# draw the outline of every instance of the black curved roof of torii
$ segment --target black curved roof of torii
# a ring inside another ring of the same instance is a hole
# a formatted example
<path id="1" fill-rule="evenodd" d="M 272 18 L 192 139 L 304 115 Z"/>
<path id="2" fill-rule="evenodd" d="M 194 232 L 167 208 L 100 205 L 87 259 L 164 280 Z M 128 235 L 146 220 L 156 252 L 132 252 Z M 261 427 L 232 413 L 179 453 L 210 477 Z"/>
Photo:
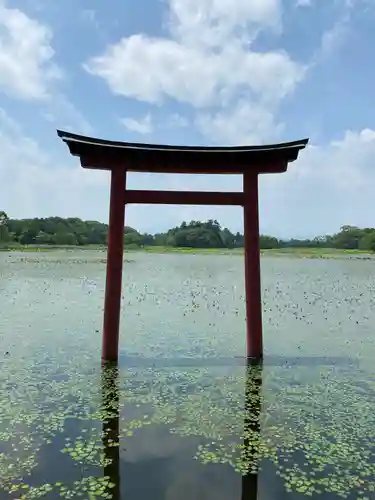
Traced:
<path id="1" fill-rule="evenodd" d="M 57 129 L 57 134 L 67 145 L 72 155 L 80 157 L 82 166 L 90 168 L 90 161 L 95 163 L 91 168 L 107 168 L 108 163 L 123 163 L 131 171 L 162 171 L 167 172 L 176 167 L 181 170 L 194 172 L 205 171 L 212 172 L 224 170 L 228 173 L 236 173 L 240 170 L 257 165 L 266 165 L 276 163 L 288 165 L 288 163 L 296 160 L 300 150 L 305 148 L 309 139 L 304 139 L 297 141 L 270 145 L 211 147 L 201 146 L 180 146 L 121 142 L 105 140 L 79 135 Z M 102 162 L 102 167 L 97 165 Z"/>

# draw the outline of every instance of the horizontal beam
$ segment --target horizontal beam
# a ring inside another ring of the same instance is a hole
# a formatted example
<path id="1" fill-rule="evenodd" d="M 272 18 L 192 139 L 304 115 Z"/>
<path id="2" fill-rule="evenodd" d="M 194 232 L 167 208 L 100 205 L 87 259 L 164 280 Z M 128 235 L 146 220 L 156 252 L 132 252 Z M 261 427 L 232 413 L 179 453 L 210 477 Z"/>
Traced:
<path id="1" fill-rule="evenodd" d="M 117 159 L 104 156 L 84 156 L 80 157 L 81 166 L 88 169 L 101 170 L 125 169 L 130 172 L 138 172 L 172 174 L 220 174 L 231 175 L 229 174 L 239 175 L 245 172 L 252 171 L 262 174 L 273 174 L 286 172 L 288 165 L 288 161 L 276 161 L 268 163 L 241 164 L 228 162 L 229 163 L 221 164 L 212 160 L 199 163 L 191 163 L 187 161 L 185 163 L 168 161 L 158 162 L 148 162 L 141 159 L 133 158 L 127 161 Z"/>
<path id="2" fill-rule="evenodd" d="M 158 204 L 213 205 L 226 205 L 243 206 L 245 198 L 243 193 L 239 192 L 215 192 L 169 191 L 139 190 L 125 190 L 125 203 L 146 204 Z"/>

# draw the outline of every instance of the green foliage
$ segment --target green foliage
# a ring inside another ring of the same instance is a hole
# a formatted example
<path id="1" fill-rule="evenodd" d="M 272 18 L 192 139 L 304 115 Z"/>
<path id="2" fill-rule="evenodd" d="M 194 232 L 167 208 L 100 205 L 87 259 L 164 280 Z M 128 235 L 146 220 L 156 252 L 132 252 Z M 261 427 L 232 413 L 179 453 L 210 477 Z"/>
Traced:
<path id="1" fill-rule="evenodd" d="M 9 219 L 5 212 L 0 211 L 0 244 L 5 242 L 24 245 L 70 245 L 74 246 L 95 245 L 107 245 L 108 225 L 95 221 L 84 221 L 78 218 L 63 218 L 57 217 L 26 219 Z M 244 246 L 244 236 L 238 232 L 233 234 L 228 228 L 222 228 L 218 221 L 210 219 L 206 222 L 198 221 L 184 222 L 180 225 L 170 229 L 166 233 L 143 234 L 130 227 L 124 227 L 124 244 L 129 248 L 134 248 L 146 246 L 157 246 L 187 248 L 212 248 L 225 249 L 240 248 Z M 310 239 L 299 239 L 281 240 L 269 235 L 260 235 L 260 249 L 299 248 L 329 248 L 347 250 L 375 251 L 375 228 L 369 228 L 361 229 L 354 226 L 344 225 L 337 234 L 317 237 Z"/>
<path id="2" fill-rule="evenodd" d="M 62 456 L 85 471 L 90 466 L 99 471 L 112 463 L 110 448 L 125 447 L 128 440 L 138 435 L 147 426 L 163 426 L 174 435 L 200 443 L 192 454 L 202 464 L 227 464 L 240 474 L 256 474 L 268 461 L 273 464 L 287 491 L 313 496 L 328 492 L 345 499 L 355 492 L 362 495 L 375 490 L 374 446 L 371 431 L 375 423 L 373 410 L 374 396 L 372 390 L 374 379 L 363 373 L 334 367 L 285 366 L 279 367 L 251 367 L 246 374 L 242 368 L 232 368 L 231 373 L 192 368 L 183 370 L 157 369 L 134 369 L 120 373 L 114 368 L 109 368 L 102 376 L 102 385 L 98 384 L 98 373 L 90 373 L 77 361 L 78 355 L 64 365 L 64 380 L 52 382 L 55 366 L 38 374 L 39 365 L 19 375 L 12 366 L 10 382 L 19 381 L 17 399 L 8 403 L 6 391 L 1 395 L 2 407 L 0 421 L 6 430 L 0 437 L 5 450 L 0 459 L 0 482 L 3 489 L 24 500 L 42 498 L 52 490 L 62 498 L 112 498 L 111 489 L 115 486 L 108 477 L 84 476 L 81 480 L 65 483 L 65 477 L 55 484 L 32 485 L 29 481 L 43 454 L 42 448 L 65 439 L 65 446 L 60 449 Z M 113 435 L 109 422 L 118 416 L 120 423 L 119 434 Z M 67 434 L 68 422 L 76 420 L 76 436 Z M 130 405 L 137 410 L 137 420 L 131 418 Z M 39 385 L 47 372 L 49 376 L 48 384 Z M 24 450 L 23 460 L 17 460 L 20 450 Z"/>
<path id="3" fill-rule="evenodd" d="M 0 211 L 0 245 L 10 240 L 9 235 L 8 224 L 9 220 L 7 215 L 5 211 Z"/>
<path id="4" fill-rule="evenodd" d="M 65 219 L 58 217 L 24 219 L 18 220 L 9 218 L 8 227 L 13 241 L 26 245 L 75 245 L 98 244 L 106 244 L 107 232 L 107 225 L 94 221 L 83 221 L 77 218 L 69 218 Z"/>
<path id="5" fill-rule="evenodd" d="M 361 237 L 358 243 L 358 249 L 363 250 L 369 250 L 373 252 L 375 251 L 375 231 L 373 231 L 366 234 Z"/>
<path id="6" fill-rule="evenodd" d="M 0 212 L 0 225 L 6 225 L 8 221 L 8 217 L 6 213 L 7 212 L 1 211 Z"/>
<path id="7" fill-rule="evenodd" d="M 147 310 L 157 296 L 159 304 L 178 303 L 187 319 L 195 317 L 201 328 L 190 336 L 184 329 L 172 331 L 174 343 L 160 330 L 153 339 L 146 328 L 126 338 L 126 348 L 130 356 L 141 351 L 140 364 L 133 363 L 101 372 L 98 333 L 88 328 L 75 327 L 77 315 L 73 306 L 77 296 L 70 292 L 76 290 L 85 308 L 85 290 L 89 294 L 91 285 L 76 284 L 71 288 L 58 288 L 60 276 L 66 276 L 66 270 L 57 272 L 56 260 L 52 259 L 53 279 L 46 283 L 49 270 L 44 261 L 23 285 L 23 290 L 31 290 L 24 299 L 32 305 L 21 316 L 22 302 L 19 306 L 18 318 L 8 335 L 1 335 L 3 357 L 0 378 L 0 497 L 12 499 L 63 498 L 110 499 L 116 480 L 108 475 L 117 449 L 124 467 L 130 454 L 146 445 L 146 454 L 136 457 L 141 470 L 147 453 L 152 459 L 170 445 L 166 432 L 173 433 L 173 453 L 183 453 L 183 470 L 176 469 L 176 474 L 185 473 L 186 457 L 195 457 L 197 465 L 222 468 L 223 477 L 229 467 L 239 474 L 253 473 L 264 467 L 271 484 L 275 478 L 268 471 L 270 461 L 288 491 L 318 498 L 332 493 L 334 498 L 372 498 L 375 490 L 374 408 L 375 382 L 371 353 L 371 331 L 359 330 L 348 349 L 361 359 L 359 364 L 336 363 L 331 365 L 328 358 L 312 362 L 274 363 L 266 357 L 263 368 L 253 367 L 246 374 L 243 366 L 209 363 L 216 355 L 236 353 L 236 321 L 239 303 L 224 302 L 228 288 L 187 281 L 167 288 L 163 280 L 159 289 L 140 282 L 129 282 L 130 297 L 138 311 Z M 318 275 L 278 276 L 276 285 L 264 288 L 266 321 L 292 311 L 299 323 L 295 337 L 303 340 L 310 332 L 308 324 L 315 316 L 325 318 L 330 310 L 335 324 L 346 320 L 337 339 L 328 324 L 320 323 L 316 343 L 325 351 L 344 355 L 343 345 L 352 335 L 343 333 L 367 313 L 370 325 L 373 315 L 372 280 L 356 274 L 350 278 L 343 273 L 320 282 Z M 23 327 L 37 303 L 54 320 L 40 329 L 37 314 L 33 313 L 34 329 Z M 218 320 L 211 330 L 206 329 L 199 312 L 211 308 L 209 321 Z M 87 268 L 78 274 L 95 279 L 97 270 Z M 225 314 L 233 328 L 233 334 L 220 325 Z M 13 291 L 8 284 L 2 297 L 5 306 Z M 180 356 L 191 358 L 192 366 L 185 362 L 178 368 Z M 286 343 L 294 337 L 288 331 L 282 330 Z M 63 297 L 70 297 L 62 314 Z M 118 413 L 119 421 L 117 427 L 111 423 Z M 328 336 L 333 339 L 333 344 L 324 344 Z M 92 294 L 86 304 L 94 305 Z M 39 272 L 40 288 L 34 277 Z M 53 287 L 53 302 L 48 302 Z M 20 274 L 14 288 L 19 288 Z M 364 371 L 368 360 L 369 372 Z"/>
<path id="8" fill-rule="evenodd" d="M 342 226 L 341 231 L 337 234 L 333 236 L 333 240 L 335 244 L 338 248 L 349 249 L 359 249 L 359 243 L 362 237 L 368 233 L 366 229 L 362 230 L 356 227 L 352 226 Z M 369 230 L 371 231 L 375 231 L 375 230 Z"/>
<path id="9" fill-rule="evenodd" d="M 140 246 L 142 243 L 142 238 L 140 234 L 138 232 L 134 231 L 134 232 L 125 233 L 124 238 L 124 243 L 126 246 L 131 245 Z"/>
<path id="10" fill-rule="evenodd" d="M 263 249 L 267 249 L 280 248 L 281 244 L 281 242 L 276 238 L 271 236 L 261 235 L 260 238 L 260 248 Z"/>

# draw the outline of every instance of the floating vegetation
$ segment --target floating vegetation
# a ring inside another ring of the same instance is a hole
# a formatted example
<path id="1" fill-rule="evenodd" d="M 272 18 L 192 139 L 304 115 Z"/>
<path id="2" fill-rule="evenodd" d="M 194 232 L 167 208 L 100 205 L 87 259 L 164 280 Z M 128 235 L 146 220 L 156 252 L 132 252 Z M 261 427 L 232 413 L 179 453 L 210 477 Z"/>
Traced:
<path id="1" fill-rule="evenodd" d="M 303 382 L 308 374 L 302 372 L 299 386 L 291 386 L 292 380 L 280 371 L 274 373 L 268 381 L 270 386 L 265 397 L 254 396 L 253 390 L 246 403 L 250 416 L 255 414 L 254 407 L 262 405 L 261 420 L 263 429 L 257 429 L 246 423 L 246 411 L 243 416 L 245 420 L 245 426 L 242 432 L 239 424 L 231 439 L 224 444 L 220 441 L 226 438 L 224 432 L 218 442 L 203 446 L 198 450 L 197 457 L 205 463 L 229 463 L 235 470 L 244 474 L 257 473 L 264 459 L 268 459 L 274 463 L 278 474 L 285 482 L 286 489 L 311 496 L 322 492 L 335 494 L 345 499 L 352 492 L 363 494 L 375 491 L 375 450 L 372 430 L 375 425 L 373 410 L 375 401 L 374 394 L 357 385 L 350 372 L 321 371 L 320 380 L 309 383 Z M 226 411 L 223 421 L 226 427 L 231 424 L 236 425 L 236 412 L 232 414 L 232 420 Z M 241 435 L 244 443 L 238 443 L 234 438 Z M 280 380 L 284 384 L 277 389 Z M 206 419 L 202 413 L 201 418 Z"/>
<path id="2" fill-rule="evenodd" d="M 113 489 L 116 485 L 110 481 L 110 478 L 106 476 L 102 477 L 94 477 L 90 476 L 84 478 L 79 481 L 75 481 L 71 487 L 65 486 L 60 482 L 53 484 L 46 483 L 38 487 L 30 486 L 26 484 L 13 485 L 9 492 L 10 493 L 16 493 L 19 500 L 27 500 L 45 498 L 50 493 L 58 494 L 58 498 L 73 499 L 78 497 L 82 497 L 89 500 L 106 499 L 112 499 L 112 494 L 108 492 L 108 489 Z"/>
<path id="3" fill-rule="evenodd" d="M 89 268 L 81 274 L 68 258 L 65 265 L 55 267 L 52 259 L 42 266 L 52 274 L 48 278 L 35 266 L 23 266 L 25 274 L 18 278 L 13 267 L 0 268 L 6 278 L 0 282 L 0 298 L 3 306 L 0 327 L 0 365 L 0 493 L 11 499 L 65 498 L 116 499 L 119 486 L 120 462 L 139 449 L 137 444 L 155 434 L 162 437 L 146 451 L 152 455 L 157 447 L 163 448 L 166 434 L 175 440 L 178 454 L 188 441 L 192 445 L 188 452 L 193 463 L 205 470 L 208 464 L 244 477 L 255 476 L 271 469 L 287 491 L 306 497 L 326 494 L 333 498 L 373 498 L 375 494 L 375 461 L 374 430 L 375 378 L 372 362 L 373 347 L 369 337 L 375 316 L 374 278 L 367 274 L 368 267 L 356 272 L 339 262 L 320 262 L 305 263 L 297 260 L 292 269 L 289 260 L 268 261 L 264 286 L 266 345 L 283 356 L 267 355 L 263 367 L 245 367 L 236 355 L 243 353 L 243 301 L 236 263 L 224 271 L 211 266 L 206 257 L 204 272 L 194 267 L 188 273 L 182 257 L 165 256 L 166 263 L 157 268 L 130 265 L 124 290 L 125 316 L 123 337 L 125 354 L 119 368 L 99 366 L 100 333 L 98 325 L 102 311 L 103 275 Z M 182 278 L 172 286 L 166 278 L 174 273 Z M 136 279 L 136 272 L 147 274 L 147 283 Z M 346 266 L 367 265 L 347 262 Z M 155 331 L 156 317 L 160 320 Z"/>
<path id="4" fill-rule="evenodd" d="M 89 259 L 77 258 L 68 258 L 70 259 L 62 258 L 54 258 L 47 261 L 56 264 L 61 264 L 66 265 L 68 259 L 70 265 L 94 264 L 104 264 L 107 262 L 107 258 L 93 258 Z M 38 263 L 44 263 L 46 259 L 42 257 L 43 258 L 31 257 L 21 257 L 16 260 L 11 261 L 12 264 L 27 263 L 33 264 Z M 124 259 L 124 262 L 129 263 L 134 263 L 135 261 L 131 259 Z"/>
<path id="5" fill-rule="evenodd" d="M 1 422 L 3 447 L 0 464 L 0 486 L 15 498 L 30 499 L 41 498 L 58 490 L 61 498 L 75 498 L 83 494 L 90 498 L 112 498 L 107 483 L 89 478 L 68 486 L 63 478 L 55 484 L 34 485 L 28 482 L 47 448 L 64 439 L 60 452 L 80 471 L 92 468 L 100 471 L 111 465 L 113 460 L 110 449 L 122 446 L 146 426 L 167 425 L 171 433 L 185 438 L 198 436 L 203 442 L 196 448 L 195 459 L 204 464 L 229 464 L 239 475 L 256 474 L 261 471 L 265 460 L 272 462 L 286 489 L 309 496 L 326 492 L 346 499 L 352 492 L 363 494 L 375 491 L 375 456 L 373 433 L 375 427 L 373 379 L 368 382 L 363 381 L 364 374 L 359 372 L 354 377 L 351 371 L 343 368 L 317 367 L 250 367 L 246 376 L 244 368 L 234 367 L 231 374 L 223 374 L 222 370 L 196 369 L 181 370 L 163 369 L 134 369 L 129 372 L 108 368 L 101 383 L 96 374 L 79 377 L 72 371 L 68 379 L 54 384 L 56 397 L 50 409 L 41 407 L 31 416 L 23 408 L 28 406 L 28 400 L 18 400 L 17 406 L 6 404 L 3 393 Z M 125 418 L 132 406 L 137 408 L 141 419 Z M 67 434 L 74 420 L 77 435 Z M 35 380 L 36 365 L 25 384 Z M 17 435 L 17 444 L 9 437 Z M 119 377 L 114 390 L 114 377 Z"/>

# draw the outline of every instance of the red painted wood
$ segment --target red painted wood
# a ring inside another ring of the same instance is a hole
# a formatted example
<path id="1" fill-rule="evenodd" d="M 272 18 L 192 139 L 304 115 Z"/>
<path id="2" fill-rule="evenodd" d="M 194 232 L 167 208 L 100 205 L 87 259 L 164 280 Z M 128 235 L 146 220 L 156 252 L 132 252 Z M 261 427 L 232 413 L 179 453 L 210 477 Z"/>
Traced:
<path id="1" fill-rule="evenodd" d="M 164 191 L 142 190 L 126 190 L 125 198 L 126 203 L 147 204 L 170 204 L 203 205 L 236 205 L 243 206 L 245 198 L 243 193 L 239 192 L 202 192 L 180 191 Z"/>
<path id="2" fill-rule="evenodd" d="M 249 165 L 248 161 L 243 164 L 233 164 L 229 162 L 223 165 L 213 164 L 209 156 L 205 161 L 183 164 L 176 162 L 170 162 L 166 159 L 161 162 L 155 161 L 151 163 L 138 160 L 134 158 L 128 163 L 127 172 L 134 172 L 168 173 L 187 174 L 209 174 L 242 175 L 244 172 L 253 171 L 264 174 L 278 173 L 282 173 L 287 171 L 288 162 L 276 159 L 269 163 L 257 163 Z M 96 169 L 105 170 L 122 169 L 124 164 L 124 160 L 91 154 L 92 155 L 83 155 L 80 157 L 81 167 L 89 169 Z"/>
<path id="3" fill-rule="evenodd" d="M 118 356 L 119 333 L 121 300 L 123 253 L 123 238 L 124 232 L 125 208 L 126 169 L 115 169 L 111 173 L 110 204 L 107 259 L 107 268 L 103 328 L 102 351 L 102 362 L 117 362 Z"/>
<path id="4" fill-rule="evenodd" d="M 121 143 L 82 136 L 58 130 L 57 133 L 68 146 L 71 154 L 79 158 L 83 168 L 111 170 L 111 188 L 107 270 L 104 312 L 102 360 L 117 362 L 118 353 L 123 254 L 123 240 L 126 203 L 217 205 L 239 205 L 244 207 L 245 273 L 247 333 L 247 357 L 259 360 L 263 357 L 262 334 L 262 316 L 259 235 L 258 190 L 258 174 L 282 173 L 286 171 L 289 163 L 295 161 L 298 157 L 299 151 L 307 145 L 309 139 L 276 145 L 235 148 L 195 148 Z M 130 172 L 170 173 L 187 174 L 229 174 L 242 175 L 244 180 L 244 193 L 146 191 L 142 190 L 126 191 L 126 170 Z"/>
<path id="5" fill-rule="evenodd" d="M 262 324 L 262 310 L 261 287 L 260 262 L 259 229 L 258 188 L 258 174 L 249 172 L 244 175 L 244 192 L 246 199 L 244 207 L 244 225 L 245 281 L 246 305 L 247 354 L 248 358 L 262 359 L 263 355 Z"/>

